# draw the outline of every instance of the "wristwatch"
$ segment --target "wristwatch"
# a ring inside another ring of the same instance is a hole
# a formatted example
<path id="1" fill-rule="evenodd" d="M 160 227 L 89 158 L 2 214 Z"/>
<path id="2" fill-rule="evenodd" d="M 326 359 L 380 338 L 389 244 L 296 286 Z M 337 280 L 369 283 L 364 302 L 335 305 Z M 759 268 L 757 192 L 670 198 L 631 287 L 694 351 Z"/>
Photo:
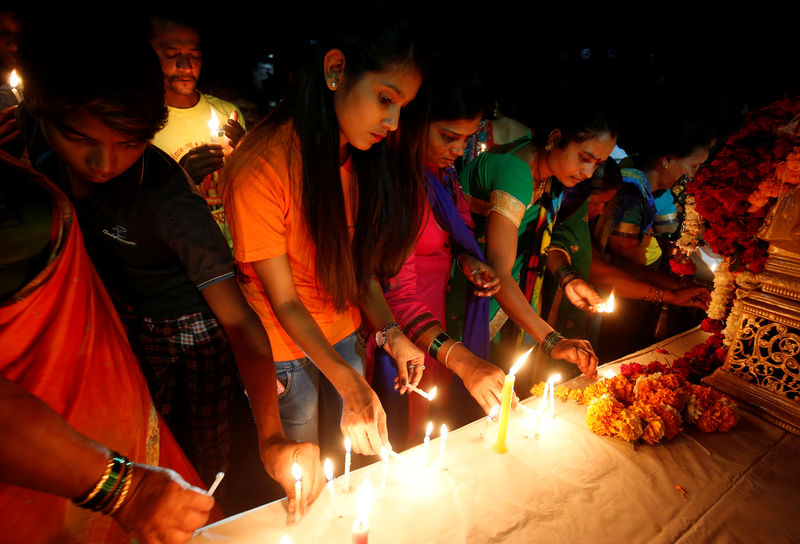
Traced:
<path id="1" fill-rule="evenodd" d="M 386 334 L 394 328 L 399 327 L 399 324 L 396 322 L 391 322 L 385 326 L 382 330 L 377 331 L 375 334 L 375 340 L 376 344 L 379 348 L 383 347 L 386 341 Z"/>

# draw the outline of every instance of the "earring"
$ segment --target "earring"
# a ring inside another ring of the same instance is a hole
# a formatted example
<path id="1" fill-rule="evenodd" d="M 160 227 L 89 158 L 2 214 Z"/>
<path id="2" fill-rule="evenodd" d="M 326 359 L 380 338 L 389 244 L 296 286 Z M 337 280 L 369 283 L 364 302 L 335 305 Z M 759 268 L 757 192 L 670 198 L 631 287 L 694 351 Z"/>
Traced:
<path id="1" fill-rule="evenodd" d="M 336 90 L 337 86 L 338 86 L 339 74 L 334 72 L 332 72 L 330 76 L 329 83 L 329 88 L 332 90 Z"/>
<path id="2" fill-rule="evenodd" d="M 549 152 L 552 150 L 553 146 L 554 145 L 550 142 L 548 142 L 545 147 L 545 149 L 548 153 Z"/>

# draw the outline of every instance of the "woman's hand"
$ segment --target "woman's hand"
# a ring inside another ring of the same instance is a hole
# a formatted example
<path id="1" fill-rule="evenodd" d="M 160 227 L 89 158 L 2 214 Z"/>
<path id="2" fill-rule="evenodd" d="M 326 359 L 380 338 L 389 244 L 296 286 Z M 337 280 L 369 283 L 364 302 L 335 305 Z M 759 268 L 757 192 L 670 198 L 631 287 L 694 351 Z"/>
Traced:
<path id="1" fill-rule="evenodd" d="M 281 485 L 286 493 L 289 513 L 293 514 L 297 507 L 302 515 L 318 496 L 325 483 L 323 471 L 319 457 L 319 447 L 309 442 L 298 443 L 284 438 L 274 438 L 260 445 L 262 462 L 268 474 Z M 301 470 L 301 491 L 302 495 L 299 505 L 295 496 L 295 479 L 291 469 L 293 463 L 297 463 Z"/>
<path id="2" fill-rule="evenodd" d="M 230 142 L 230 147 L 234 149 L 246 132 L 239 122 L 238 111 L 233 110 L 223 129 Z"/>
<path id="3" fill-rule="evenodd" d="M 594 378 L 596 375 L 596 368 L 598 363 L 598 359 L 593 350 L 590 342 L 580 339 L 561 339 L 553 348 L 550 355 L 552 358 L 565 360 L 576 365 L 587 378 Z"/>
<path id="4" fill-rule="evenodd" d="M 674 305 L 699 308 L 707 311 L 710 300 L 710 289 L 700 286 L 690 286 L 679 289 L 670 291 L 665 291 L 664 302 Z"/>
<path id="5" fill-rule="evenodd" d="M 457 368 L 456 374 L 461 378 L 465 386 L 471 395 L 488 415 L 493 407 L 501 404 L 502 391 L 505 380 L 505 374 L 500 368 L 474 355 L 465 348 L 458 346 L 453 350 L 459 349 L 458 357 L 463 351 L 467 354 L 454 360 L 450 358 L 455 370 Z"/>
<path id="6" fill-rule="evenodd" d="M 477 258 L 467 253 L 464 253 L 458 257 L 458 264 L 462 271 L 469 281 L 478 287 L 474 292 L 477 296 L 493 296 L 500 288 L 500 279 L 491 266 Z"/>
<path id="7" fill-rule="evenodd" d="M 387 352 L 396 362 L 398 370 L 398 375 L 395 381 L 395 389 L 404 395 L 408 390 L 405 384 L 409 383 L 414 386 L 418 385 L 423 375 L 425 356 L 424 352 L 409 340 L 402 332 L 399 327 L 395 327 L 386 334 L 386 341 L 384 348 Z"/>
<path id="8" fill-rule="evenodd" d="M 12 106 L 0 111 L 0 146 L 5 145 L 12 141 L 21 137 L 21 133 L 18 122 L 16 118 L 16 114 L 17 106 Z"/>
<path id="9" fill-rule="evenodd" d="M 144 544 L 186 543 L 192 536 L 194 532 L 205 524 L 214 505 L 214 499 L 205 495 L 204 491 L 187 483 L 180 475 L 169 469 L 139 464 L 135 464 L 131 492 L 131 496 L 114 516 L 121 527 Z"/>
<path id="10" fill-rule="evenodd" d="M 568 282 L 563 290 L 565 295 L 574 306 L 584 311 L 590 312 L 594 312 L 595 307 L 599 305 L 602 301 L 600 297 L 587 282 L 579 278 L 575 278 Z"/>
<path id="11" fill-rule="evenodd" d="M 353 371 L 354 379 L 339 391 L 343 399 L 343 409 L 340 427 L 343 435 L 350 438 L 352 446 L 354 452 L 369 455 L 377 455 L 380 451 L 381 445 L 390 448 L 385 413 L 376 394 L 361 376 Z"/>

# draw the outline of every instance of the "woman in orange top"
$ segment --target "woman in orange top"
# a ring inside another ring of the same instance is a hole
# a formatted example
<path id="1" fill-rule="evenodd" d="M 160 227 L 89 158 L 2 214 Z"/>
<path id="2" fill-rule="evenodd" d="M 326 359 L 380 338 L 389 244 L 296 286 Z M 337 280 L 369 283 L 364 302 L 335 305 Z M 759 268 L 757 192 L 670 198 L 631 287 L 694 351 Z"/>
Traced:
<path id="1" fill-rule="evenodd" d="M 363 363 L 355 351 L 356 333 L 361 324 L 360 307 L 379 336 L 378 341 L 402 364 L 397 387 L 404 392 L 406 379 L 416 385 L 421 378 L 423 353 L 404 336 L 387 306 L 377 279 L 397 274 L 418 233 L 422 177 L 416 125 L 404 122 L 404 138 L 395 138 L 402 108 L 414 100 L 422 79 L 415 43 L 405 28 L 364 28 L 334 38 L 326 47 L 322 47 L 285 101 L 243 140 L 224 169 L 220 181 L 224 205 L 230 223 L 240 282 L 249 303 L 258 313 L 270 337 L 277 372 L 281 418 L 286 435 L 297 440 L 341 444 L 336 425 L 351 439 L 355 452 L 372 454 L 388 443 L 385 414 L 375 393 L 363 378 Z M 397 145 L 387 145 L 386 139 L 397 139 Z"/>

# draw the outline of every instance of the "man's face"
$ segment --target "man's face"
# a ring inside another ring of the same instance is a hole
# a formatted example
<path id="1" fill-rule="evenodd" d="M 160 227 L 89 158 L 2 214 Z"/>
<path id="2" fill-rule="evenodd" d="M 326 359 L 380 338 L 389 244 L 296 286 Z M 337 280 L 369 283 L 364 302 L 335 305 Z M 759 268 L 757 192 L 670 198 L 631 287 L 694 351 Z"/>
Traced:
<path id="1" fill-rule="evenodd" d="M 165 89 L 167 94 L 168 102 L 170 93 L 182 96 L 194 95 L 201 68 L 201 60 L 200 37 L 194 29 L 181 26 L 156 24 L 154 28 L 154 32 L 151 43 L 160 60 L 165 79 Z"/>
<path id="2" fill-rule="evenodd" d="M 98 116 L 79 110 L 60 119 L 57 123 L 42 119 L 41 124 L 47 140 L 53 150 L 65 164 L 68 174 L 72 180 L 86 187 L 96 184 L 104 183 L 120 175 L 133 165 L 143 154 L 147 142 L 138 141 L 109 127 Z"/>

